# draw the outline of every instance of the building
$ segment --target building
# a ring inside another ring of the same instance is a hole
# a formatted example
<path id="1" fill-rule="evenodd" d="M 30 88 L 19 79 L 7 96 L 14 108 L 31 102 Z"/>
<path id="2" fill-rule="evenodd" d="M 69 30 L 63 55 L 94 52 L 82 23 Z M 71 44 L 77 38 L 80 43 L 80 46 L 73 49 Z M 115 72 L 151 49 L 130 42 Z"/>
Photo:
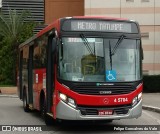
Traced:
<path id="1" fill-rule="evenodd" d="M 40 20 L 40 22 L 45 22 L 45 24 L 49 24 L 50 23 L 54 20 L 61 17 L 72 16 L 82 15 L 101 16 L 107 16 L 127 18 L 138 21 L 139 22 L 142 35 L 142 41 L 144 53 L 143 68 L 143 70 L 144 74 L 151 75 L 155 75 L 160 74 L 160 0 L 19 0 L 17 3 L 17 0 L 3 0 L 2 3 L 3 7 L 2 8 L 2 12 L 6 12 L 7 11 L 6 4 L 11 5 L 10 7 L 17 9 L 29 9 L 32 13 L 33 15 L 35 20 Z"/>
<path id="2" fill-rule="evenodd" d="M 29 10 L 32 16 L 25 21 L 32 20 L 40 23 L 44 23 L 45 21 L 45 25 L 40 26 L 35 29 L 34 28 L 34 33 L 36 33 L 43 28 L 48 24 L 52 22 L 56 19 L 62 17 L 80 15 L 84 15 L 84 0 L 2 0 L 2 13 L 6 15 L 8 15 L 9 11 L 9 9 L 15 9 L 19 12 L 21 12 L 21 10 Z"/>
<path id="3" fill-rule="evenodd" d="M 18 13 L 19 12 L 22 10 L 26 10 L 30 11 L 31 17 L 27 19 L 29 20 L 31 20 L 41 23 L 45 22 L 44 21 L 44 0 L 2 0 L 2 13 L 6 15 L 8 15 L 9 11 L 8 13 L 9 9 L 16 9 Z"/>
<path id="4" fill-rule="evenodd" d="M 85 15 L 85 4 L 87 3 L 83 3 L 86 1 L 84 0 L 45 0 L 45 23 L 47 24 L 51 22 L 57 18 L 69 16 L 77 16 L 77 15 L 81 16 Z"/>
<path id="5" fill-rule="evenodd" d="M 160 0 L 83 0 L 50 0 L 45 0 L 45 21 L 46 23 L 50 23 L 54 18 L 58 18 L 62 16 L 83 15 L 94 15 L 118 17 L 127 18 L 138 21 L 139 22 L 142 35 L 142 41 L 144 53 L 143 68 L 143 73 L 147 75 L 155 75 L 160 74 Z M 69 13 L 72 12 L 74 13 Z"/>

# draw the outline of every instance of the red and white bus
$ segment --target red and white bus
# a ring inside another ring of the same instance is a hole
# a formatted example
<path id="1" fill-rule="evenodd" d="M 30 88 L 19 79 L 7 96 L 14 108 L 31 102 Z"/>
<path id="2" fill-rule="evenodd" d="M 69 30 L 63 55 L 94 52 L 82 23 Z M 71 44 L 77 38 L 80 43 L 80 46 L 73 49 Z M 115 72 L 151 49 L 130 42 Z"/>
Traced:
<path id="1" fill-rule="evenodd" d="M 46 124 L 50 123 L 50 116 L 55 120 L 106 120 L 110 121 L 115 120 L 133 118 L 138 118 L 142 112 L 142 91 L 143 87 L 142 76 L 142 66 L 143 52 L 141 42 L 141 38 L 139 26 L 137 22 L 125 19 L 101 17 L 88 17 L 80 16 L 78 17 L 68 17 L 59 19 L 52 23 L 37 34 L 19 46 L 19 64 L 18 89 L 19 97 L 23 102 L 24 111 L 28 112 L 35 109 L 40 111 L 45 120 Z"/>

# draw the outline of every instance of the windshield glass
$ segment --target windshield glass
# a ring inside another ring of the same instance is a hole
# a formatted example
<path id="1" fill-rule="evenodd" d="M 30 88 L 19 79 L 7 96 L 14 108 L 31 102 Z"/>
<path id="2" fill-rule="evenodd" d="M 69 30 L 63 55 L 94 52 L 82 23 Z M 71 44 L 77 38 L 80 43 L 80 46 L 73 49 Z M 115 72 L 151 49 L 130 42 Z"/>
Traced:
<path id="1" fill-rule="evenodd" d="M 62 37 L 62 42 L 59 47 L 59 70 L 58 68 L 60 80 L 61 79 L 70 81 L 95 82 L 108 82 L 112 81 L 116 82 L 131 81 L 141 80 L 140 71 L 140 42 L 139 40 L 127 39 L 123 39 L 123 42 L 118 46 L 116 51 L 114 55 L 110 55 L 110 53 L 114 48 L 118 40 L 118 39 L 93 38 L 85 38 L 85 40 L 82 39 L 84 38 L 76 38 L 64 37 L 63 39 Z M 112 60 L 112 66 L 110 61 L 110 60 Z M 87 44 L 86 42 L 87 39 Z"/>

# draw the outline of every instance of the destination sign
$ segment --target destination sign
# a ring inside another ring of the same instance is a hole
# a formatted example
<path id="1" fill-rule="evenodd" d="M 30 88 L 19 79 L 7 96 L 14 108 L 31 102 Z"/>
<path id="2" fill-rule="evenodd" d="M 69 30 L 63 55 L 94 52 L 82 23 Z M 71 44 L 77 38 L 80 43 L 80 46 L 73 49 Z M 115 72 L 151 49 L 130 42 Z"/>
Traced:
<path id="1" fill-rule="evenodd" d="M 66 20 L 68 21 L 64 21 L 64 23 L 62 27 L 62 30 L 67 31 L 89 31 L 110 32 L 117 32 L 134 33 L 138 33 L 137 25 L 136 24 L 131 22 L 132 23 L 117 21 L 112 21 L 96 20 Z"/>

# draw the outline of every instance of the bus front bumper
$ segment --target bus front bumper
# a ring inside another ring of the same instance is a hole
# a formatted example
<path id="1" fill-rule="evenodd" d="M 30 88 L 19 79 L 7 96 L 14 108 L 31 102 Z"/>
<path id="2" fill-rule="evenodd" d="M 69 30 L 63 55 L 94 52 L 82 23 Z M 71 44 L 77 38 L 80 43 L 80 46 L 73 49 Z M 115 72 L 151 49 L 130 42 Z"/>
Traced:
<path id="1" fill-rule="evenodd" d="M 137 118 L 141 116 L 142 112 L 142 100 L 140 100 L 133 108 L 129 109 L 128 113 L 126 114 L 116 115 L 112 114 L 114 115 L 105 115 L 107 116 L 101 115 L 103 116 L 97 115 L 82 115 L 80 111 L 80 110 L 75 109 L 65 103 L 66 102 L 61 101 L 58 103 L 56 111 L 56 117 L 57 119 L 70 120 L 117 120 L 122 119 Z"/>

